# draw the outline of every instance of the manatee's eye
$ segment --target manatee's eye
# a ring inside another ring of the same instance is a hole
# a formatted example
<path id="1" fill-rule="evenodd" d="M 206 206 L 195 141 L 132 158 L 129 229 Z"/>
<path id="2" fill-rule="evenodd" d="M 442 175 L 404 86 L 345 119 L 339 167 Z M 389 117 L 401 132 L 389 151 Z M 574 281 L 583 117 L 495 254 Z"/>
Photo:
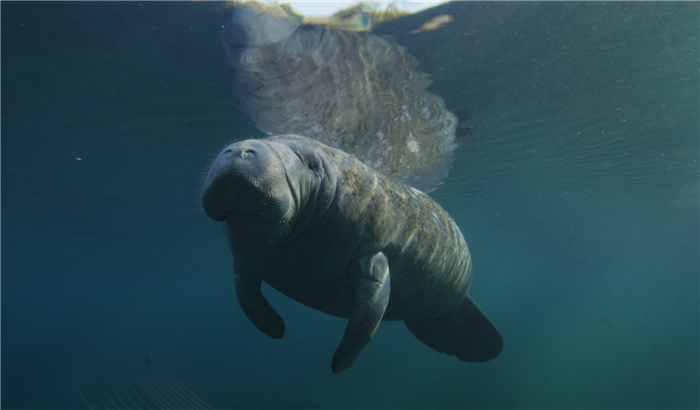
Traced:
<path id="1" fill-rule="evenodd" d="M 319 173 L 321 169 L 321 162 L 319 158 L 315 156 L 308 158 L 306 158 L 305 164 L 309 170 L 310 170 L 314 173 Z"/>
<path id="2" fill-rule="evenodd" d="M 300 160 L 309 170 L 315 174 L 318 173 L 322 170 L 322 163 L 320 158 L 316 155 L 309 153 L 304 153 L 302 154 L 297 154 Z"/>

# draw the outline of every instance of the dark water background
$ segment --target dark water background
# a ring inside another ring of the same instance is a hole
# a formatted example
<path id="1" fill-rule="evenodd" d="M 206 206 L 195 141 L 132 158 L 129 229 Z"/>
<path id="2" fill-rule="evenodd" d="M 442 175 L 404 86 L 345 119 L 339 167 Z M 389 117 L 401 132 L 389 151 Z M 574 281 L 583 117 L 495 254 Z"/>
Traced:
<path id="1" fill-rule="evenodd" d="M 415 56 L 434 81 L 431 91 L 443 97 L 451 111 L 470 111 L 450 175 L 432 196 L 451 213 L 465 235 L 475 260 L 471 295 L 501 331 L 506 345 L 499 359 L 483 364 L 467 364 L 430 350 L 411 335 L 401 322 L 385 322 L 352 368 L 334 377 L 329 364 L 346 322 L 303 307 L 268 288 L 263 290 L 288 324 L 284 341 L 270 340 L 249 323 L 235 301 L 230 257 L 220 227 L 205 216 L 199 205 L 199 188 L 208 165 L 220 148 L 232 140 L 261 136 L 247 117 L 233 108 L 232 79 L 218 36 L 230 13 L 218 3 L 2 3 L 2 407 L 7 409 L 86 408 L 79 394 L 105 396 L 118 382 L 146 375 L 172 375 L 214 408 L 699 408 L 699 394 L 699 106 L 698 3 L 453 3 L 382 26 L 376 33 L 391 34 Z M 406 35 L 431 16 L 452 13 L 456 21 L 433 32 Z"/>

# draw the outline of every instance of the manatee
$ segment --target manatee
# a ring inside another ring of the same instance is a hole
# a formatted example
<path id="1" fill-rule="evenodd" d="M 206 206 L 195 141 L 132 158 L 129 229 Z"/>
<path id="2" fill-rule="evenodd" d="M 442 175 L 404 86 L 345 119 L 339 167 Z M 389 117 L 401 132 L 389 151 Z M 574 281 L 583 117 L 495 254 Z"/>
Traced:
<path id="1" fill-rule="evenodd" d="M 287 7 L 275 5 L 266 7 L 253 3 L 233 7 L 233 15 L 221 34 L 229 64 L 233 68 L 235 81 L 234 95 L 239 101 L 241 110 L 249 115 L 259 130 L 268 135 L 292 133 L 306 136 L 354 155 L 366 164 L 387 176 L 426 192 L 436 187 L 439 181 L 448 174 L 456 144 L 457 117 L 449 111 L 440 97 L 427 91 L 430 81 L 429 77 L 418 69 L 418 60 L 390 38 L 367 33 L 351 32 L 306 24 Z"/>
<path id="2" fill-rule="evenodd" d="M 469 362 L 483 362 L 495 358 L 503 348 L 503 341 L 498 331 L 467 294 L 472 278 L 472 264 L 468 247 L 457 225 L 439 205 L 423 192 L 382 175 L 347 153 L 309 138 L 289 134 L 258 140 L 246 140 L 229 145 L 216 158 L 207 175 L 202 194 L 202 207 L 209 218 L 221 222 L 232 254 L 236 296 L 244 313 L 259 330 L 276 340 L 282 337 L 286 329 L 283 320 L 263 296 L 260 285 L 263 281 L 283 294 L 311 308 L 348 320 L 346 329 L 332 360 L 332 371 L 337 374 L 350 367 L 372 338 L 382 320 L 402 320 L 417 338 L 432 348 Z"/>

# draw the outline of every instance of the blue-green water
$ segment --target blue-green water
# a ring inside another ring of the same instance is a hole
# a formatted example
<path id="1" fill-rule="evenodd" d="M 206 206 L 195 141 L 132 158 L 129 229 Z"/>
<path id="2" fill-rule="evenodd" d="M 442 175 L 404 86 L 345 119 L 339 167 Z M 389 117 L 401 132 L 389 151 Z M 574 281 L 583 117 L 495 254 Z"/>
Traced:
<path id="1" fill-rule="evenodd" d="M 381 26 L 375 33 L 392 34 L 434 79 L 429 91 L 443 97 L 449 110 L 470 112 L 450 174 L 433 196 L 456 220 L 469 243 L 474 262 L 474 279 L 470 293 L 504 336 L 505 349 L 495 361 L 471 365 L 433 351 L 415 339 L 401 322 L 385 322 L 352 368 L 334 377 L 329 364 L 346 322 L 302 306 L 266 287 L 264 291 L 288 326 L 283 341 L 271 340 L 249 324 L 235 300 L 230 256 L 220 227 L 205 216 L 198 201 L 204 172 L 219 149 L 232 140 L 262 136 L 230 97 L 233 81 L 218 35 L 230 12 L 216 3 L 2 3 L 2 407 L 10 409 L 87 408 L 81 393 L 99 407 L 134 407 L 108 401 L 121 386 L 148 377 L 173 376 L 213 408 L 700 408 L 699 227 L 699 3 L 452 3 Z M 437 30 L 414 35 L 405 34 L 435 15 L 454 14 L 455 21 Z"/>

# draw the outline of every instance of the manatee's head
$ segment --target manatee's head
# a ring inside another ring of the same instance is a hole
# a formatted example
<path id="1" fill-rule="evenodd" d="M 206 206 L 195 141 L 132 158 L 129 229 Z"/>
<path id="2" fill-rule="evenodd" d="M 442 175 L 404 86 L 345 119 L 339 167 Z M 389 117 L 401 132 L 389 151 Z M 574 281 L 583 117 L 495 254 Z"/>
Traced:
<path id="1" fill-rule="evenodd" d="M 202 205 L 207 216 L 216 221 L 224 221 L 232 234 L 252 243 L 272 245 L 290 239 L 322 216 L 332 200 L 335 189 L 334 173 L 328 174 L 329 169 L 328 159 L 323 152 L 310 145 L 300 144 L 293 136 L 291 145 L 283 137 L 280 141 L 264 140 L 247 140 L 228 145 L 218 156 L 212 165 L 206 179 L 202 195 Z"/>

